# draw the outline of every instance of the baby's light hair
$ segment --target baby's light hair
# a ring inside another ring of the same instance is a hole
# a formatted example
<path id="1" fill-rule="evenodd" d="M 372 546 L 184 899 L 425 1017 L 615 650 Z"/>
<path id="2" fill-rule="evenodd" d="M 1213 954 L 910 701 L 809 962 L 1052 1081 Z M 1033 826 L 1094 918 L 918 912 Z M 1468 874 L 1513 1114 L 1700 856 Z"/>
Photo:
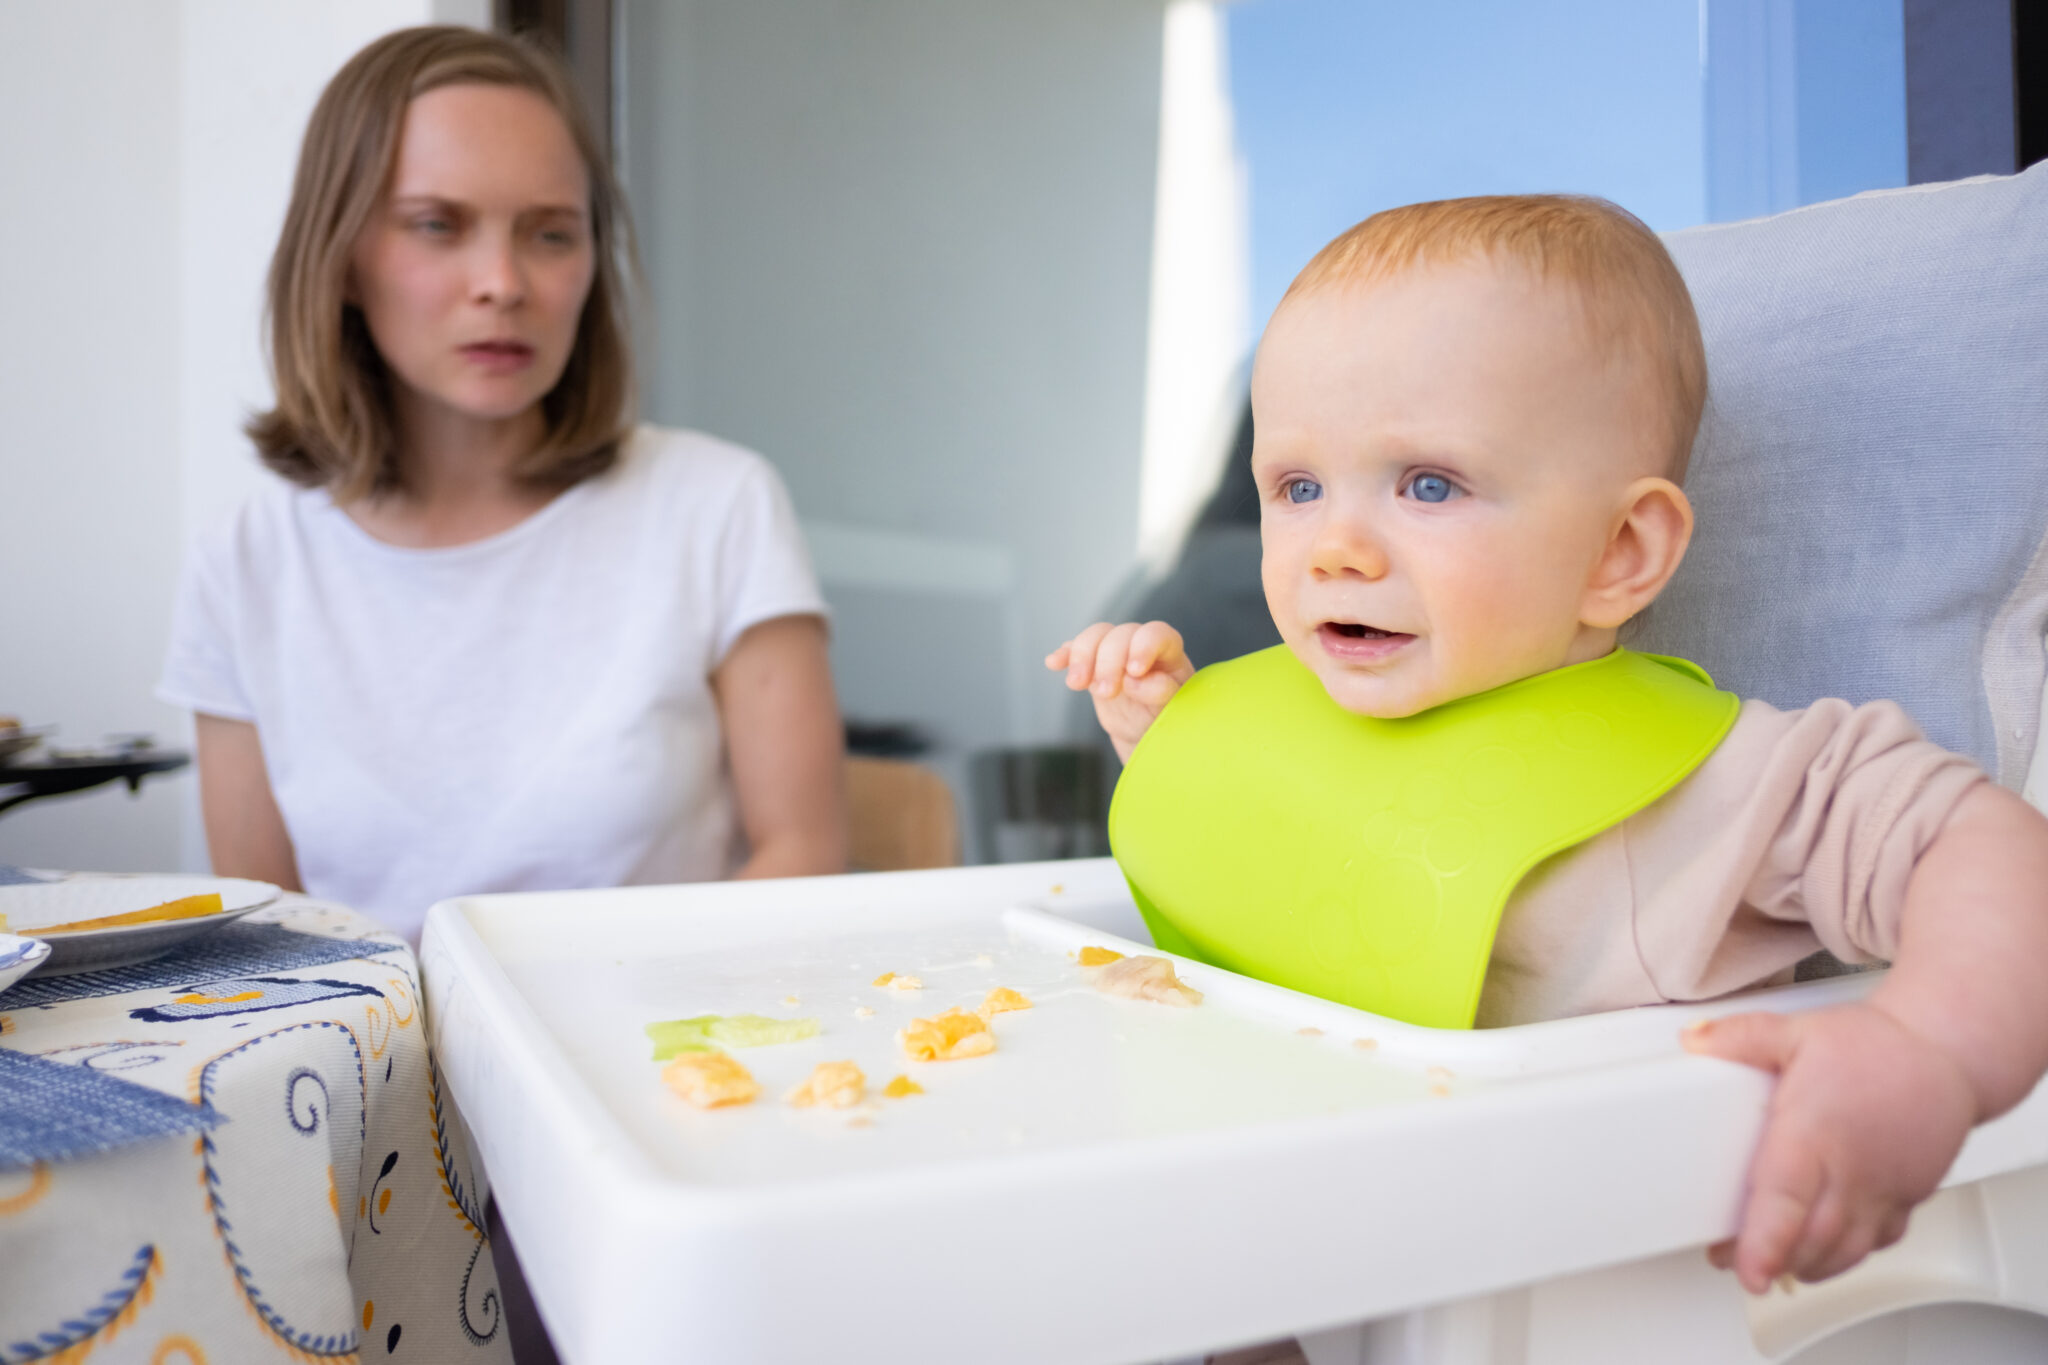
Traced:
<path id="1" fill-rule="evenodd" d="M 1374 214 L 1330 242 L 1300 272 L 1281 301 L 1334 287 L 1371 285 L 1416 267 L 1492 257 L 1518 262 L 1544 280 L 1568 285 L 1581 301 L 1597 345 L 1638 356 L 1659 388 L 1668 428 L 1663 472 L 1681 483 L 1706 397 L 1706 363 L 1698 323 L 1687 286 L 1662 242 L 1641 220 L 1609 201 L 1591 196 L 1549 194 L 1473 197 L 1411 204 Z"/>

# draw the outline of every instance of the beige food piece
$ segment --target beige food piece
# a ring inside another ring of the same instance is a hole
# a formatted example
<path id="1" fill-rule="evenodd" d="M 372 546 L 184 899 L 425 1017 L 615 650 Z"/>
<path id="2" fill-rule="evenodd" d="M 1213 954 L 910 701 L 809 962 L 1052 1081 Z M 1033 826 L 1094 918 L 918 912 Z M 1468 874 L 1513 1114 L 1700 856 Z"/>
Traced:
<path id="1" fill-rule="evenodd" d="M 1324 1030 L 1319 1027 L 1312 1026 L 1297 1029 L 1298 1035 L 1306 1037 L 1319 1037 L 1324 1036 Z"/>
<path id="2" fill-rule="evenodd" d="M 1005 987 L 998 987 L 989 991 L 978 1011 L 982 1018 L 988 1019 L 999 1013 L 1032 1009 L 1033 1002 L 1016 990 Z"/>
<path id="3" fill-rule="evenodd" d="M 686 1102 L 704 1109 L 749 1103 L 759 1094 L 759 1086 L 747 1069 L 725 1052 L 683 1053 L 663 1069 L 662 1075 L 665 1082 Z"/>
<path id="4" fill-rule="evenodd" d="M 892 972 L 884 972 L 873 981 L 874 986 L 901 992 L 917 991 L 924 987 L 921 979 L 912 975 L 899 974 Z"/>
<path id="5" fill-rule="evenodd" d="M 813 1107 L 848 1108 L 860 1103 L 865 1094 L 865 1076 L 855 1062 L 849 1060 L 818 1063 L 809 1077 L 786 1095 L 787 1104 L 797 1107 Z"/>
<path id="6" fill-rule="evenodd" d="M 1378 1048 L 1377 1040 L 1372 1038 L 1359 1038 L 1353 1040 L 1352 1047 L 1362 1051 L 1374 1051 Z"/>
<path id="7" fill-rule="evenodd" d="M 1098 946 L 1090 945 L 1082 947 L 1076 956 L 1079 964 L 1083 967 L 1099 967 L 1113 963 L 1123 958 L 1123 954 Z"/>
<path id="8" fill-rule="evenodd" d="M 854 1017 L 861 1019 L 872 1018 L 876 1012 L 871 1006 L 862 1005 L 856 1007 L 853 1011 Z"/>
<path id="9" fill-rule="evenodd" d="M 898 1034 L 898 1041 L 905 1055 L 913 1061 L 950 1061 L 984 1055 L 995 1050 L 995 1039 L 984 1018 L 955 1007 L 933 1018 L 914 1020 Z"/>
<path id="10" fill-rule="evenodd" d="M 1095 987 L 1106 994 L 1120 998 L 1148 1001 L 1182 1007 L 1199 1005 L 1204 998 L 1202 993 L 1178 978 L 1170 961 L 1164 958 L 1144 955 L 1125 958 L 1105 966 L 1094 978 Z"/>
<path id="11" fill-rule="evenodd" d="M 883 1094 L 890 1099 L 900 1099 L 911 1095 L 925 1093 L 924 1088 L 906 1075 L 899 1074 L 884 1087 Z"/>

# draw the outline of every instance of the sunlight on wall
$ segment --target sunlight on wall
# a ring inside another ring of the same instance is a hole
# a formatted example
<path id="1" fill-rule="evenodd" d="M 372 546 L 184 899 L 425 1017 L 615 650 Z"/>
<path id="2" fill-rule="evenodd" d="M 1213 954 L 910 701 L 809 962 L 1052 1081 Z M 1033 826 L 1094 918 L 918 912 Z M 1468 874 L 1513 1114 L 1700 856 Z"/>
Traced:
<path id="1" fill-rule="evenodd" d="M 1173 0 L 1165 12 L 1159 160 L 1139 502 L 1138 555 L 1155 565 L 1170 559 L 1216 480 L 1240 404 L 1248 309 L 1249 277 L 1244 166 L 1236 144 L 1222 15 L 1213 0 Z"/>

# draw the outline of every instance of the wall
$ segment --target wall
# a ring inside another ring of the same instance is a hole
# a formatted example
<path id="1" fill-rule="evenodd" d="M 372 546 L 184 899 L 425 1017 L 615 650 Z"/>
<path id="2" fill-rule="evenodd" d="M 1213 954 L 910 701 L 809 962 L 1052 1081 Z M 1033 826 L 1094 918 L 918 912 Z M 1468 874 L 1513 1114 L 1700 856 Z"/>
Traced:
<path id="1" fill-rule="evenodd" d="M 645 406 L 655 420 L 703 428 L 762 450 L 787 478 L 836 610 L 835 668 L 850 714 L 926 720 L 952 751 L 1057 734 L 1064 692 L 1039 664 L 1044 653 L 1096 612 L 1135 553 L 1165 0 L 1040 0 L 1028 5 L 931 0 L 793 0 L 766 6 L 698 0 L 625 0 L 619 38 L 625 61 L 623 162 L 640 229 L 660 337 Z"/>
<path id="2" fill-rule="evenodd" d="M 0 220 L 0 413 L 0 711 L 62 727 L 61 742 L 94 744 L 109 732 L 152 730 L 169 743 L 189 741 L 189 718 L 153 700 L 180 558 L 189 535 L 225 516 L 260 476 L 237 429 L 268 392 L 258 343 L 263 273 L 281 215 L 305 118 L 328 75 L 369 38 L 404 23 L 487 21 L 489 0 L 310 0 L 285 6 L 254 0 L 73 0 L 0 6 L 0 167 L 12 210 Z M 35 803 L 0 817 L 0 863 L 118 870 L 204 866 L 190 771 L 148 784 L 138 798 L 116 788 Z"/>
<path id="3" fill-rule="evenodd" d="M 77 3 L 0 5 L 0 167 L 10 211 L 0 218 L 0 414 L 0 709 L 30 723 L 59 723 L 63 742 L 90 743 L 111 731 L 179 732 L 179 717 L 148 695 L 161 653 L 180 544 L 179 457 L 178 11 L 146 0 L 81 0 Z M 179 849 L 179 779 L 149 787 L 139 801 L 114 791 L 27 806 L 0 817 L 0 861 L 136 868 L 176 866 Z"/>

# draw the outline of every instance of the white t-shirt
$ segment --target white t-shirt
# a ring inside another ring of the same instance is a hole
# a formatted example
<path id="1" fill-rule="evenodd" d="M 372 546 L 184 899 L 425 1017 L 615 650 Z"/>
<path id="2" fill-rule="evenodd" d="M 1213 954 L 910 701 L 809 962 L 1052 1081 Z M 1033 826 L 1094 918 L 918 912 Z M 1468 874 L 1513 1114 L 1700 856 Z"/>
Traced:
<path id="1" fill-rule="evenodd" d="M 710 675 L 745 629 L 773 617 L 825 611 L 784 487 L 760 456 L 701 434 L 640 427 L 611 471 L 571 487 L 525 521 L 485 540 L 446 549 L 401 549 L 370 537 L 323 493 L 277 485 L 251 500 L 228 527 L 197 545 L 186 567 L 159 697 L 200 713 L 254 722 L 305 889 L 367 911 L 416 940 L 427 907 L 446 896 L 504 890 L 584 888 L 722 878 L 736 865 L 740 842 Z"/>

